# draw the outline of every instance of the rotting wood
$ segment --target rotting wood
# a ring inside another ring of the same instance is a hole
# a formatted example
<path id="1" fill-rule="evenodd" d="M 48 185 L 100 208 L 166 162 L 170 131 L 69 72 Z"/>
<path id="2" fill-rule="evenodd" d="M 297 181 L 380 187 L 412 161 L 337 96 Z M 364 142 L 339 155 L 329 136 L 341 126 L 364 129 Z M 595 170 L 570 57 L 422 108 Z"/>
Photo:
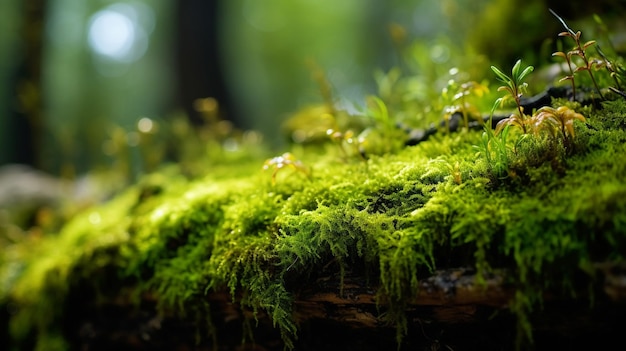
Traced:
<path id="1" fill-rule="evenodd" d="M 430 277 L 421 281 L 419 290 L 415 298 L 407 304 L 407 309 L 412 310 L 419 309 L 431 319 L 446 323 L 461 323 L 473 320 L 472 315 L 477 311 L 477 307 L 488 307 L 492 309 L 505 309 L 513 295 L 513 287 L 505 285 L 503 272 L 485 277 L 481 283 L 472 270 L 464 268 L 437 271 Z M 338 277 L 327 277 L 321 278 L 310 284 L 298 294 L 294 302 L 295 318 L 300 322 L 312 318 L 329 318 L 351 324 L 355 327 L 374 328 L 386 323 L 379 317 L 378 307 L 384 308 L 387 304 L 384 296 L 379 296 L 375 287 L 369 286 L 362 277 L 352 276 L 349 271 L 343 279 L 343 287 Z"/>
<path id="2" fill-rule="evenodd" d="M 105 346 L 134 348 L 136 344 L 155 349 L 183 349 L 193 344 L 196 350 L 213 350 L 212 343 L 217 341 L 220 350 L 283 350 L 280 334 L 264 309 L 253 311 L 240 305 L 241 296 L 232 297 L 228 289 L 209 292 L 205 297 L 208 303 L 206 311 L 188 312 L 186 317 L 175 312 L 157 313 L 158 296 L 151 294 L 143 295 L 141 307 L 137 309 L 128 297 L 115 299 L 112 303 L 74 310 L 74 321 L 77 326 L 69 337 L 85 349 L 98 350 Z M 405 305 L 408 335 L 402 341 L 403 349 L 425 349 L 447 345 L 455 350 L 468 349 L 495 350 L 510 349 L 514 338 L 515 320 L 507 305 L 514 295 L 514 287 L 506 283 L 508 271 L 499 270 L 480 281 L 472 269 L 458 268 L 438 271 L 420 282 L 420 288 L 414 299 Z M 319 278 L 301 282 L 300 289 L 294 292 L 294 319 L 298 326 L 297 350 L 340 350 L 351 349 L 372 350 L 397 348 L 395 323 L 386 315 L 387 302 L 378 293 L 376 285 L 357 273 L 346 271 L 342 280 L 338 272 L 329 273 L 326 269 Z M 596 346 L 609 345 L 619 339 L 619 331 L 624 329 L 623 315 L 626 311 L 626 264 L 600 263 L 594 265 L 596 288 L 600 293 L 594 297 L 594 305 L 590 306 L 587 300 L 573 300 L 552 295 L 546 297 L 544 308 L 532 319 L 537 349 L 558 349 L 569 345 Z M 210 313 L 216 339 L 207 334 L 202 337 L 200 345 L 195 338 L 204 328 L 193 318 L 198 314 Z M 254 338 L 242 343 L 244 319 L 250 321 Z"/>

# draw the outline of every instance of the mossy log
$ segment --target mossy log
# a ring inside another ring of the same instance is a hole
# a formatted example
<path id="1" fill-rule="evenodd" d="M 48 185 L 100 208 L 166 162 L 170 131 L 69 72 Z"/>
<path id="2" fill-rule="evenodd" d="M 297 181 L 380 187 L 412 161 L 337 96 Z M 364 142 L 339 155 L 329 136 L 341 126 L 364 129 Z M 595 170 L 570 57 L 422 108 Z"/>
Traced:
<path id="1" fill-rule="evenodd" d="M 479 282 L 472 270 L 460 268 L 459 269 L 439 271 L 434 275 L 421 281 L 419 290 L 415 299 L 407 303 L 407 309 L 418 309 L 422 307 L 429 307 L 431 311 L 429 318 L 444 323 L 462 323 L 471 320 L 473 312 L 480 307 L 485 307 L 495 309 L 505 309 L 513 295 L 514 290 L 504 284 L 503 271 L 498 274 L 494 274 Z M 383 322 L 377 314 L 370 312 L 381 304 L 386 304 L 376 294 L 376 289 L 369 287 L 363 277 L 350 275 L 344 277 L 342 285 L 340 277 L 334 276 L 320 278 L 310 284 L 297 295 L 295 312 L 297 320 L 304 320 L 312 318 L 332 319 L 358 326 L 373 328 L 380 326 Z M 335 309 L 327 309 L 327 305 L 333 305 Z"/>
<path id="2" fill-rule="evenodd" d="M 421 350 L 428 349 L 479 350 L 606 348 L 619 341 L 625 326 L 626 178 L 626 127 L 626 100 L 605 101 L 601 111 L 585 106 L 587 123 L 575 123 L 575 139 L 521 137 L 513 149 L 503 149 L 507 161 L 505 174 L 495 172 L 494 154 L 480 131 L 473 130 L 448 136 L 442 134 L 393 154 L 372 155 L 367 159 L 313 148 L 296 159 L 280 157 L 269 159 L 281 173 L 263 172 L 263 159 L 237 159 L 214 166 L 201 177 L 190 177 L 176 166 L 148 176 L 101 205 L 86 209 L 53 234 L 10 241 L 0 255 L 0 298 L 2 334 L 0 341 L 10 340 L 14 350 L 284 350 Z M 299 172 L 304 165 L 312 167 L 313 172 Z"/>

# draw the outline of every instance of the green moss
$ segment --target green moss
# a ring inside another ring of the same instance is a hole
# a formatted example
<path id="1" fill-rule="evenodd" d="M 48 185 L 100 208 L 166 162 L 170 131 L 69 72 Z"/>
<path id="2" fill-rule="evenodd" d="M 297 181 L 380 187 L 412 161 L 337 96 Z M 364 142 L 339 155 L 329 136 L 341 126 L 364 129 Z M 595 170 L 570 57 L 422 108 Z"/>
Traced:
<path id="1" fill-rule="evenodd" d="M 111 271 L 137 293 L 155 295 L 160 312 L 188 316 L 191 312 L 206 311 L 195 319 L 211 324 L 204 295 L 227 290 L 242 308 L 268 313 L 289 348 L 297 334 L 297 326 L 292 318 L 295 285 L 334 261 L 339 272 L 361 269 L 378 289 L 379 301 L 391 322 L 397 323 L 400 338 L 405 330 L 404 307 L 417 295 L 420 281 L 437 269 L 473 265 L 482 277 L 496 269 L 506 268 L 513 273 L 509 278 L 517 290 L 509 308 L 519 316 L 520 334 L 531 338 L 533 312 L 541 308 L 541 292 L 548 290 L 571 297 L 579 292 L 573 277 L 587 271 L 592 262 L 622 260 L 626 247 L 626 135 L 619 117 L 626 116 L 624 102 L 613 102 L 587 116 L 589 125 L 577 124 L 577 146 L 571 156 L 563 157 L 563 151 L 545 152 L 552 144 L 521 144 L 511 155 L 519 174 L 495 180 L 473 145 L 479 144 L 480 133 L 475 131 L 433 137 L 428 141 L 393 154 L 346 162 L 328 149 L 321 154 L 306 147 L 298 151 L 304 163 L 314 169 L 311 178 L 282 169 L 273 185 L 270 174 L 262 171 L 263 160 L 248 160 L 226 166 L 214 166 L 204 179 L 186 179 L 173 168 L 148 176 L 107 203 L 88 209 L 68 223 L 60 233 L 11 245 L 2 253 L 0 303 L 17 305 L 17 313 L 11 317 L 11 332 L 16 341 L 37 334 L 39 347 L 54 339 L 60 350 L 65 348 L 58 325 L 69 290 L 87 276 L 93 285 L 104 285 L 104 271 Z"/>
<path id="2" fill-rule="evenodd" d="M 89 274 L 104 266 L 116 263 L 116 256 L 99 255 L 99 251 L 114 247 L 115 251 L 129 239 L 125 228 L 131 221 L 127 215 L 137 195 L 135 188 L 117 197 L 104 206 L 87 210 L 83 215 L 79 216 L 65 226 L 57 236 L 34 238 L 8 247 L 3 254 L 4 262 L 0 276 L 4 286 L 9 288 L 3 292 L 1 300 L 14 304 L 16 312 L 10 322 L 11 333 L 16 340 L 22 340 L 34 332 L 38 337 L 38 348 L 43 347 L 52 339 L 57 340 L 49 345 L 60 345 L 58 320 L 62 317 L 62 305 L 75 269 L 79 266 L 81 274 Z"/>

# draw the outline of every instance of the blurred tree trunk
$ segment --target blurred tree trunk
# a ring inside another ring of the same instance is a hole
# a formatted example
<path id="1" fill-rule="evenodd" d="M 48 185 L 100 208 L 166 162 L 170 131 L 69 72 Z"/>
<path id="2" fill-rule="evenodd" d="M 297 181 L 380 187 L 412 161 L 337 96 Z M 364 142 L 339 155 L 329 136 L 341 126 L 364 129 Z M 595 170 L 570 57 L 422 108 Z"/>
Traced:
<path id="1" fill-rule="evenodd" d="M 193 107 L 196 99 L 210 97 L 216 99 L 219 105 L 219 113 L 221 118 L 227 119 L 237 124 L 236 114 L 232 107 L 231 98 L 227 91 L 218 51 L 220 36 L 218 30 L 218 17 L 220 13 L 220 5 L 218 0 L 178 0 L 176 51 L 177 59 L 179 102 L 193 123 L 202 123 L 202 115 Z"/>
<path id="2" fill-rule="evenodd" d="M 10 84 L 11 94 L 10 98 L 15 106 L 9 116 L 12 136 L 9 147 L 12 153 L 8 158 L 9 163 L 19 163 L 32 165 L 38 168 L 42 165 L 39 156 L 43 125 L 42 114 L 41 74 L 43 41 L 48 0 L 32 0 L 21 3 L 23 20 L 20 31 L 21 53 L 16 71 Z"/>

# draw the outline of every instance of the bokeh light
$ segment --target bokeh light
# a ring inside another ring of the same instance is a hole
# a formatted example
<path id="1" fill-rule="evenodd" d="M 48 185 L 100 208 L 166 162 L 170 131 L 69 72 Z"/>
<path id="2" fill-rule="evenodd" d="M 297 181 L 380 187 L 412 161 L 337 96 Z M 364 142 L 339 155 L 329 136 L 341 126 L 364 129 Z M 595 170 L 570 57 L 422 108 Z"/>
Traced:
<path id="1" fill-rule="evenodd" d="M 88 26 L 88 41 L 90 49 L 101 59 L 122 63 L 132 63 L 143 57 L 149 47 L 149 33 L 154 29 L 154 14 L 150 7 L 141 3 L 115 3 L 98 11 L 90 18 Z"/>

